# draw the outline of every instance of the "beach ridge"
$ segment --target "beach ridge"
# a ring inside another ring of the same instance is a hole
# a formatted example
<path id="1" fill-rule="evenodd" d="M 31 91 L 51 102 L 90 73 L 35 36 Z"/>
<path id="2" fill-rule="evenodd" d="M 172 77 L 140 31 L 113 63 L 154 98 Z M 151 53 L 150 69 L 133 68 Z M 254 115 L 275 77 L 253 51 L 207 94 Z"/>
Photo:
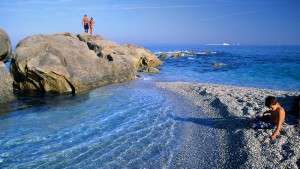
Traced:
<path id="1" fill-rule="evenodd" d="M 195 105 L 200 106 L 207 115 L 218 114 L 224 119 L 219 125 L 217 121 L 211 126 L 226 130 L 226 136 L 227 146 L 224 155 L 226 155 L 224 165 L 229 167 L 256 168 L 285 168 L 289 167 L 296 168 L 300 160 L 300 152 L 297 150 L 300 144 L 300 140 L 298 134 L 298 129 L 295 125 L 290 123 L 297 117 L 290 115 L 293 98 L 300 94 L 300 92 L 281 91 L 246 87 L 241 87 L 225 85 L 199 83 L 179 82 L 157 82 L 157 86 L 176 93 L 183 96 Z M 288 113 L 286 122 L 281 135 L 274 143 L 268 138 L 274 129 L 258 129 L 252 128 L 252 120 L 258 115 L 262 113 L 266 110 L 264 106 L 264 98 L 269 95 L 273 95 L 276 96 L 286 109 Z"/>

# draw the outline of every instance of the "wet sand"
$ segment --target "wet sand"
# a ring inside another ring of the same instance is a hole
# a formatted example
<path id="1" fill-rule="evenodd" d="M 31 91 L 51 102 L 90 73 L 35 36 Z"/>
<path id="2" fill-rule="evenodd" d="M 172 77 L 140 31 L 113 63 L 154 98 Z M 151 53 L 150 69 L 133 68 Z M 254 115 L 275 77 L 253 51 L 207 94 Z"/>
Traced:
<path id="1" fill-rule="evenodd" d="M 198 168 L 202 168 L 205 163 L 211 168 L 296 168 L 300 167 L 300 150 L 299 152 L 300 142 L 299 129 L 296 125 L 296 117 L 290 114 L 293 102 L 296 96 L 300 95 L 300 92 L 294 92 L 270 90 L 261 89 L 211 84 L 206 84 L 179 82 L 158 82 L 157 86 L 175 93 L 185 98 L 192 104 L 201 107 L 202 111 L 197 114 L 197 112 L 191 114 L 173 115 L 173 119 L 189 123 L 187 130 L 187 137 L 181 147 L 180 151 L 174 155 L 173 161 L 178 167 L 181 162 L 183 166 L 192 166 Z M 271 141 L 269 137 L 273 133 L 274 128 L 266 129 L 263 123 L 253 123 L 253 119 L 257 116 L 261 115 L 266 109 L 264 106 L 264 98 L 269 95 L 276 96 L 287 112 L 286 122 L 280 136 L 275 141 Z M 205 138 L 203 132 L 209 133 L 213 136 L 217 135 L 217 137 Z M 211 153 L 206 154 L 205 151 L 212 152 L 212 148 L 214 152 L 214 161 L 211 160 Z M 211 144 L 205 145 L 201 145 L 203 142 L 207 144 L 211 138 Z M 220 140 L 213 140 L 218 137 Z M 190 163 L 186 165 L 183 163 Z"/>

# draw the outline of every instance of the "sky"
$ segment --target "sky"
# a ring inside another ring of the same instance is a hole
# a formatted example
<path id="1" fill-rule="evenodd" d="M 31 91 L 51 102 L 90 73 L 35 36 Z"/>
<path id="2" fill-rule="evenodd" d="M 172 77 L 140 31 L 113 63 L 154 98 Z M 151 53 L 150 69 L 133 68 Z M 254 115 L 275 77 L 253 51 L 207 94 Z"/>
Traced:
<path id="1" fill-rule="evenodd" d="M 294 0 L 196 0 L 101 0 L 0 0 L 0 27 L 7 31 L 14 45 L 25 37 L 35 34 L 49 34 L 57 32 L 68 32 L 79 33 L 83 32 L 81 21 L 83 15 L 86 14 L 90 17 L 92 16 L 96 21 L 95 32 L 106 38 L 122 43 L 134 43 L 140 45 L 192 45 L 218 43 L 236 43 L 248 45 L 300 45 L 300 0 Z"/>

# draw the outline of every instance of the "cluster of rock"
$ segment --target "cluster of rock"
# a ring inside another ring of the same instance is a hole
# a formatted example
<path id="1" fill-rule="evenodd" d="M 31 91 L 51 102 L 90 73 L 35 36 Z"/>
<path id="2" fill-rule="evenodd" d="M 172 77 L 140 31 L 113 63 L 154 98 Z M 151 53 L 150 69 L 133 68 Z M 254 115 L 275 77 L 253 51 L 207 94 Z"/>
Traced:
<path id="1" fill-rule="evenodd" d="M 119 45 L 113 42 L 106 40 L 99 36 L 93 36 L 86 34 L 59 33 L 51 35 L 36 35 L 25 38 L 17 45 L 15 54 L 11 58 L 11 71 L 13 78 L 13 88 L 18 91 L 27 92 L 52 93 L 76 93 L 97 87 L 109 84 L 123 82 L 135 79 L 138 71 L 152 73 L 160 71 L 156 68 L 163 63 L 158 58 L 148 50 L 144 48 L 131 45 Z M 1 39 L 1 60 L 11 55 L 11 47 L 10 43 L 4 43 L 10 40 L 7 35 L 2 30 Z M 1 80 L 1 83 L 9 84 L 12 82 L 5 80 Z M 2 44 L 8 44 L 5 51 Z M 1 75 L 1 79 L 5 77 Z"/>
<path id="2" fill-rule="evenodd" d="M 157 52 L 155 53 L 158 57 L 159 58 L 163 60 L 170 58 L 176 58 L 188 56 L 210 56 L 218 54 L 218 52 L 212 51 L 202 51 L 198 52 L 194 51 L 185 50 L 183 51 L 177 51 L 161 52 Z"/>

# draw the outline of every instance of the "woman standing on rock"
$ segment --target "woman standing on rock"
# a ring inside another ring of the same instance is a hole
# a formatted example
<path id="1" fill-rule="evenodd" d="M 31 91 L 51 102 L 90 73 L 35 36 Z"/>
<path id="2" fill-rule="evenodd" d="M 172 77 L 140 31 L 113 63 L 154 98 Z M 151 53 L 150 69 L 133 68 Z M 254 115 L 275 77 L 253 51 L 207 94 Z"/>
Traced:
<path id="1" fill-rule="evenodd" d="M 92 16 L 89 22 L 90 34 L 93 35 L 94 28 L 95 22 L 93 18 Z"/>

